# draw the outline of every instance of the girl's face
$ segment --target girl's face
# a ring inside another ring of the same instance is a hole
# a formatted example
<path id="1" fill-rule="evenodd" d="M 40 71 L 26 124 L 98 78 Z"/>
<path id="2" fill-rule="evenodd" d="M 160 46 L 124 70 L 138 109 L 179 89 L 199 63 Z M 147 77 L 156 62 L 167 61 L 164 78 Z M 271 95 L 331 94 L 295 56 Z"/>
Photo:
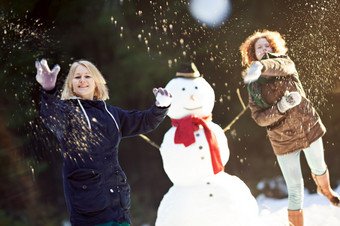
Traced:
<path id="1" fill-rule="evenodd" d="M 255 48 L 255 53 L 257 60 L 261 60 L 262 58 L 267 52 L 272 53 L 273 53 L 273 50 L 266 38 L 261 38 L 257 40 L 254 46 Z"/>
<path id="2" fill-rule="evenodd" d="M 83 99 L 93 100 L 96 86 L 94 80 L 92 76 L 87 68 L 81 65 L 80 65 L 76 68 L 72 81 L 72 85 L 73 91 L 75 94 Z"/>

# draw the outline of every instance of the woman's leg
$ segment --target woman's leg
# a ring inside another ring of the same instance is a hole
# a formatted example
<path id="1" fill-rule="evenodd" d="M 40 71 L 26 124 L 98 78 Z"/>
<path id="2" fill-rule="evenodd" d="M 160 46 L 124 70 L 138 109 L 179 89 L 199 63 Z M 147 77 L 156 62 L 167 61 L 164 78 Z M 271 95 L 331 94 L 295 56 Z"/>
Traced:
<path id="1" fill-rule="evenodd" d="M 326 172 L 327 168 L 324 158 L 324 150 L 323 145 L 322 138 L 319 138 L 319 139 L 312 143 L 309 148 L 304 149 L 304 153 L 308 164 L 313 174 L 319 176 L 319 175 L 323 175 Z"/>
<path id="2" fill-rule="evenodd" d="M 289 225 L 299 226 L 303 226 L 304 224 L 303 209 L 304 187 L 303 177 L 302 177 L 300 161 L 300 155 L 301 151 L 281 156 L 277 156 L 278 161 L 284 178 L 285 179 L 288 191 L 288 215 Z"/>
<path id="3" fill-rule="evenodd" d="M 338 195 L 334 192 L 330 186 L 329 173 L 326 164 L 324 160 L 324 151 L 323 147 L 322 138 L 319 138 L 319 139 L 311 144 L 309 148 L 305 149 L 304 151 L 309 167 L 311 168 L 313 180 L 314 180 L 317 186 L 318 193 L 322 194 L 327 197 L 332 204 L 336 206 L 340 207 L 340 199 Z"/>
<path id="4" fill-rule="evenodd" d="M 300 151 L 289 154 L 280 156 L 277 156 L 278 162 L 280 167 L 287 186 L 288 192 L 288 209 L 291 210 L 299 210 L 303 208 L 304 188 L 304 184 L 301 170 L 300 159 L 300 155 L 301 151 Z"/>

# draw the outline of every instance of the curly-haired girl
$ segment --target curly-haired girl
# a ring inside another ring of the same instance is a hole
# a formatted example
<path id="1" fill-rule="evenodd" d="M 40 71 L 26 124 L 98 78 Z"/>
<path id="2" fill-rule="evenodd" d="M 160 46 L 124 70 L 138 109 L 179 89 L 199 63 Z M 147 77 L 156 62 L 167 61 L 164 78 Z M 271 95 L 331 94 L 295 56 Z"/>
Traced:
<path id="1" fill-rule="evenodd" d="M 308 165 L 311 170 L 313 178 L 317 186 L 318 192 L 327 197 L 333 205 L 340 206 L 338 195 L 330 188 L 329 173 L 324 158 L 324 152 L 322 138 L 326 130 L 312 104 L 306 96 L 301 83 L 294 63 L 289 57 L 285 55 L 288 50 L 285 45 L 285 41 L 279 32 L 264 30 L 262 31 L 257 31 L 247 38 L 240 48 L 242 59 L 242 65 L 248 67 L 243 76 L 244 82 L 248 85 L 249 101 L 249 105 L 252 117 L 259 126 L 265 127 L 275 154 L 287 185 L 288 191 L 288 218 L 291 224 L 298 226 L 303 225 L 303 200 L 304 188 L 303 179 L 301 171 L 300 156 L 301 150 L 305 154 Z"/>

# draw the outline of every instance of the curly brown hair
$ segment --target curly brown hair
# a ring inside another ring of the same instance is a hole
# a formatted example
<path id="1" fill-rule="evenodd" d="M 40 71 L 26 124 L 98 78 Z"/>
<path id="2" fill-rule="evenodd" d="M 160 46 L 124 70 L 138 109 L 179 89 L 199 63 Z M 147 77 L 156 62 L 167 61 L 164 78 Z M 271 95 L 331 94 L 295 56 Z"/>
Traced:
<path id="1" fill-rule="evenodd" d="M 274 53 L 285 54 L 288 50 L 285 45 L 286 43 L 282 35 L 278 32 L 276 31 L 262 30 L 260 31 L 256 31 L 244 41 L 241 45 L 239 49 L 241 53 L 242 61 L 242 66 L 246 66 L 246 67 L 250 66 L 252 62 L 257 61 L 257 59 L 255 53 L 255 44 L 259 38 L 266 38 L 272 48 Z"/>

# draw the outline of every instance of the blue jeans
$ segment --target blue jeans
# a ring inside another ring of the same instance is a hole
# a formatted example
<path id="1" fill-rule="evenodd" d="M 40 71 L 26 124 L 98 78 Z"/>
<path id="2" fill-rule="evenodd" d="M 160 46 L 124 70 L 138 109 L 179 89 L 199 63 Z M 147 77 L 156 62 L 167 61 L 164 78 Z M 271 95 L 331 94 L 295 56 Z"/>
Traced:
<path id="1" fill-rule="evenodd" d="M 300 157 L 301 150 L 287 155 L 277 156 L 277 159 L 287 186 L 288 192 L 288 210 L 299 210 L 303 208 L 304 188 L 304 183 L 301 170 Z M 309 167 L 310 167 L 312 173 L 316 175 L 321 175 L 325 173 L 327 169 L 326 164 L 324 160 L 324 150 L 323 145 L 322 138 L 320 138 L 314 142 L 307 148 L 303 150 Z"/>

